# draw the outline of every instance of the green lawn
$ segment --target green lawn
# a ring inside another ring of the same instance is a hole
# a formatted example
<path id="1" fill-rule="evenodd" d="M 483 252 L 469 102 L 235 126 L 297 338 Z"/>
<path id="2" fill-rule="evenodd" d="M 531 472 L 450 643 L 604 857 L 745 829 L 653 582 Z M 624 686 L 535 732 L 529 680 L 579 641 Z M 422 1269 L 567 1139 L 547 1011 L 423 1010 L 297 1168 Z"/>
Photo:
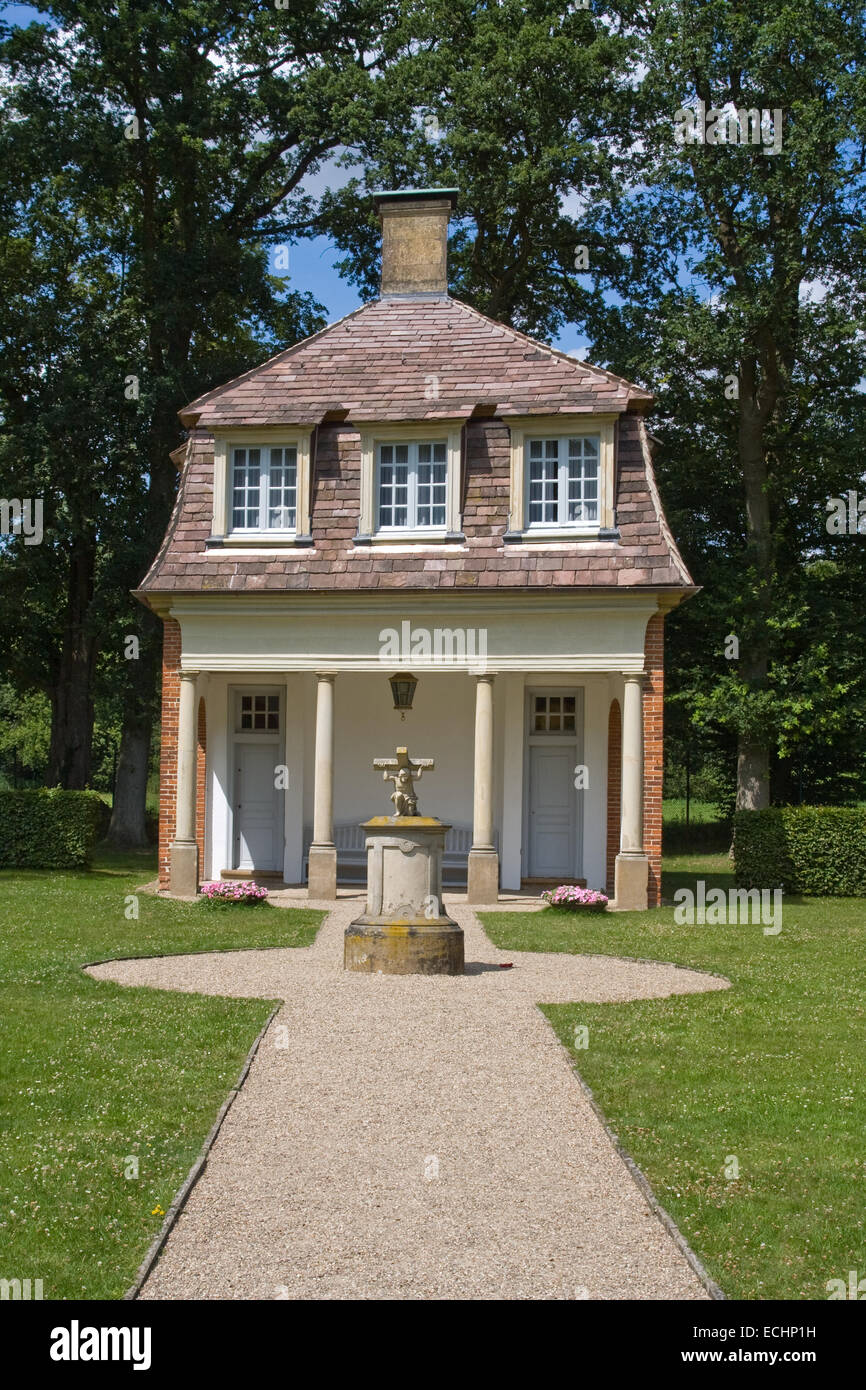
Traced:
<path id="1" fill-rule="evenodd" d="M 718 813 L 713 803 L 698 800 L 691 798 L 689 806 L 689 818 L 691 823 L 699 823 L 715 821 Z M 663 801 L 663 817 L 665 821 L 685 821 L 686 809 L 686 797 L 677 798 L 665 797 Z"/>
<path id="2" fill-rule="evenodd" d="M 210 909 L 201 904 L 173 903 L 138 894 L 139 920 L 127 920 L 127 896 L 156 872 L 152 857 L 103 855 L 95 872 L 0 872 L 0 1017 L 2 1021 L 2 1077 L 0 1129 L 0 1278 L 43 1279 L 44 1298 L 118 1298 L 128 1287 L 175 1194 L 183 1182 L 272 1005 L 264 1000 L 233 1000 L 97 983 L 81 972 L 81 964 L 101 958 L 257 946 L 302 946 L 313 940 L 323 913 L 270 907 Z M 125 1177 L 129 1155 L 139 1159 L 139 1178 Z"/>
<path id="3" fill-rule="evenodd" d="M 589 1048 L 571 1054 L 611 1125 L 716 1281 L 731 1298 L 826 1299 L 829 1278 L 866 1277 L 866 901 L 860 899 L 786 900 L 779 935 L 765 936 L 761 926 L 676 926 L 671 907 L 652 912 L 575 917 L 566 912 L 484 914 L 485 927 L 496 944 L 510 950 L 581 951 L 658 959 L 718 972 L 733 981 L 730 991 L 621 1005 L 547 1005 L 543 1010 L 566 1047 L 573 1043 L 575 1024 L 589 1026 Z M 728 857 L 667 859 L 663 896 L 698 879 L 726 888 L 733 885 Z"/>

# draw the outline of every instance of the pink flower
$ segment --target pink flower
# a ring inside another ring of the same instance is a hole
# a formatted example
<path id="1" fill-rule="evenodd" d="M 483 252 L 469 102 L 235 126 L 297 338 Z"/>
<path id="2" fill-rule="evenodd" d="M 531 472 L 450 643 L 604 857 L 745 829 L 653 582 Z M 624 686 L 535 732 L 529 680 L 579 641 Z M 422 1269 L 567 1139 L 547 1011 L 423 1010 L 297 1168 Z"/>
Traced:
<path id="1" fill-rule="evenodd" d="M 601 911 L 608 905 L 608 897 L 601 892 L 572 885 L 562 885 L 554 889 L 544 891 L 541 895 L 542 899 L 551 906 L 566 909 L 583 909 Z"/>
<path id="2" fill-rule="evenodd" d="M 268 897 L 268 890 L 252 881 L 239 881 L 207 882 L 201 885 L 202 898 L 209 904 L 218 905 L 236 902 L 254 906 Z"/>

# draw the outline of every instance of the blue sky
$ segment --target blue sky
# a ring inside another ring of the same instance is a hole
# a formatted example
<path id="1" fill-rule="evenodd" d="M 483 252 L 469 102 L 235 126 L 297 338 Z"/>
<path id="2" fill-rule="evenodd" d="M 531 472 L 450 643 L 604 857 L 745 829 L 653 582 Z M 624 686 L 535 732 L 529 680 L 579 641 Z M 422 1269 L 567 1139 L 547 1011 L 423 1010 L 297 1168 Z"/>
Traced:
<path id="1" fill-rule="evenodd" d="M 328 321 L 332 322 L 359 307 L 362 301 L 356 289 L 340 277 L 334 267 L 343 254 L 329 238 L 319 237 L 311 240 L 304 240 L 292 245 L 289 260 L 289 282 L 294 288 L 310 291 L 326 309 Z M 0 16 L 6 24 L 23 26 L 41 18 L 45 19 L 36 7 L 12 4 L 0 11 Z M 566 352 L 573 352 L 586 346 L 585 336 L 574 326 L 567 325 L 555 342 L 555 346 Z M 315 180 L 316 192 L 327 184 L 328 172 L 320 173 Z M 342 184 L 349 176 L 346 170 L 335 170 L 336 179 Z"/>

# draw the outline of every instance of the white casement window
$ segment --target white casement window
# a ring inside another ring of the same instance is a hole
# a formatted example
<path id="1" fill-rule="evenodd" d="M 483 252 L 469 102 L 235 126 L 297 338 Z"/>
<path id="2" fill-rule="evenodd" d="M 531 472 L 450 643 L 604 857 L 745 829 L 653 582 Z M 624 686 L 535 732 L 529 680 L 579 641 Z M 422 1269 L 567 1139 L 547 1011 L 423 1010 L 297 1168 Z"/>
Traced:
<path id="1" fill-rule="evenodd" d="M 298 471 L 297 448 L 293 446 L 257 445 L 232 448 L 230 461 L 231 479 L 231 530 L 259 532 L 295 531 L 297 522 L 297 477 Z"/>
<path id="2" fill-rule="evenodd" d="M 511 477 L 508 540 L 523 537 L 526 541 L 565 540 L 570 537 L 589 539 L 612 530 L 615 521 L 614 504 L 615 468 L 614 463 L 615 415 L 599 414 L 580 421 L 563 421 L 561 417 L 513 417 L 508 421 L 511 437 Z"/>
<path id="3" fill-rule="evenodd" d="M 383 443 L 378 446 L 377 475 L 378 530 L 403 529 L 445 528 L 447 517 L 447 487 L 448 461 L 447 440 L 425 442 Z"/>
<path id="4" fill-rule="evenodd" d="M 267 549 L 310 544 L 310 467 L 312 430 L 289 426 L 251 431 L 214 431 L 214 507 L 211 537 L 208 544 L 261 548 Z"/>
<path id="5" fill-rule="evenodd" d="M 461 423 L 456 421 L 415 425 L 371 425 L 361 429 L 361 488 L 358 542 L 378 544 L 438 544 L 460 542 Z"/>
<path id="6" fill-rule="evenodd" d="M 525 445 L 526 452 L 525 465 L 527 484 L 526 519 L 528 526 L 562 527 L 599 526 L 600 440 L 599 436 L 581 435 L 576 437 L 528 438 Z"/>

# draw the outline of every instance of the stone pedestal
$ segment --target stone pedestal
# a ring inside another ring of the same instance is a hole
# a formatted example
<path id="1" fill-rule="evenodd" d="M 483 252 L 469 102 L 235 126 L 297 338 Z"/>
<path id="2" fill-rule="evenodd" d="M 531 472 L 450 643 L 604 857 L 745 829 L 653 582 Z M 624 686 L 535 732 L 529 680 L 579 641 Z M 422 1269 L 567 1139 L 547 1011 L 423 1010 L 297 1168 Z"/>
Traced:
<path id="1" fill-rule="evenodd" d="M 337 900 L 337 852 L 333 845 L 313 845 L 309 848 L 308 869 L 308 898 L 316 900 Z"/>
<path id="2" fill-rule="evenodd" d="M 170 843 L 170 892 L 173 897 L 194 897 L 198 894 L 199 864 L 198 848 L 195 840 L 176 840 Z"/>
<path id="3" fill-rule="evenodd" d="M 615 860 L 615 892 L 614 905 L 617 910 L 646 910 L 648 906 L 648 886 L 649 864 L 648 857 L 644 854 L 633 854 L 619 853 Z"/>
<path id="4" fill-rule="evenodd" d="M 467 875 L 467 901 L 471 904 L 497 904 L 499 895 L 499 859 L 496 850 L 471 849 L 468 856 Z"/>
<path id="5" fill-rule="evenodd" d="M 398 974 L 463 974 L 464 965 L 464 932 L 444 912 L 442 904 L 442 859 L 448 826 L 433 818 L 414 816 L 382 817 L 373 818 L 361 827 L 367 832 L 368 872 L 366 911 L 348 927 L 345 934 L 344 969 L 360 972 Z"/>

